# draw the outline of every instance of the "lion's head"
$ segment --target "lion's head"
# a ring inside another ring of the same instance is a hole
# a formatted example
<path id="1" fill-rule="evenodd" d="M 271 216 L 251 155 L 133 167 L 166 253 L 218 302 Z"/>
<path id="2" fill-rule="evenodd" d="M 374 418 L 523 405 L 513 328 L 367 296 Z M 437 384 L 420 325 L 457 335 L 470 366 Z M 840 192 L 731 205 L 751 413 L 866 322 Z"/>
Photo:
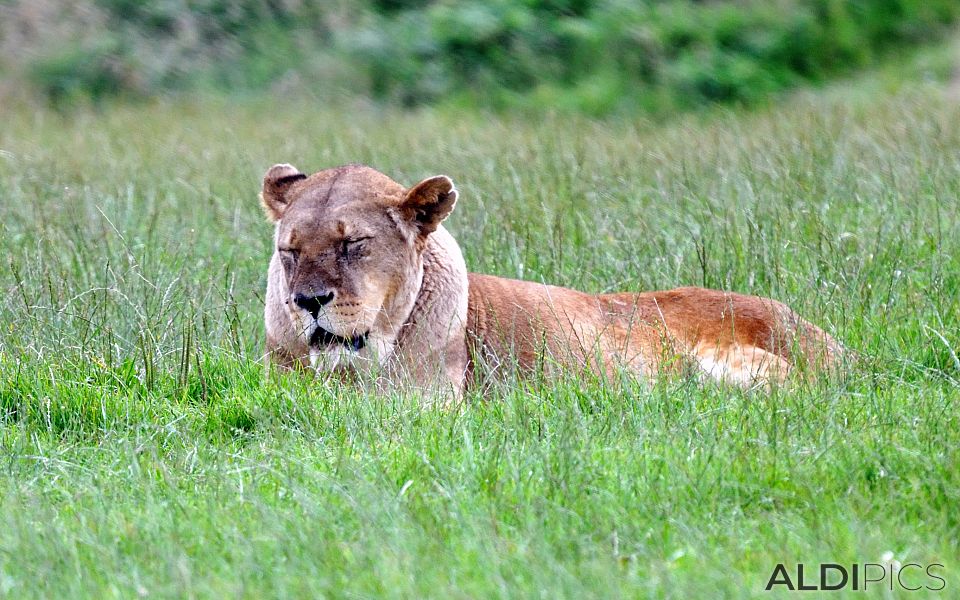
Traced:
<path id="1" fill-rule="evenodd" d="M 299 339 L 310 348 L 311 360 L 326 368 L 352 365 L 358 360 L 384 360 L 389 356 L 399 332 L 416 299 L 423 276 L 423 252 L 427 238 L 453 210 L 458 195 L 450 178 L 443 175 L 426 179 L 408 190 L 373 168 L 352 165 L 326 170 L 307 176 L 288 164 L 277 164 L 264 175 L 261 200 L 267 215 L 276 225 L 275 252 L 271 262 L 271 278 L 277 282 L 276 296 L 284 305 Z"/>

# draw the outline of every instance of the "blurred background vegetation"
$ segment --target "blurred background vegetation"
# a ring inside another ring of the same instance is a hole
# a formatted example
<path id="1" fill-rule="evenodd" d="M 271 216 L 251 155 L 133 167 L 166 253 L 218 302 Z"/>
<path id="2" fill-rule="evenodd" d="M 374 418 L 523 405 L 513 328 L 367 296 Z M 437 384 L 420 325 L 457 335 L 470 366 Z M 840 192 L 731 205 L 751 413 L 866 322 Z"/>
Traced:
<path id="1" fill-rule="evenodd" d="M 77 0 L 0 0 L 0 96 L 42 99 L 59 107 L 118 98 L 138 99 L 197 91 L 297 94 L 329 100 L 361 97 L 403 106 L 442 104 L 488 108 L 547 108 L 598 114 L 641 111 L 658 114 L 719 103 L 754 105 L 798 84 L 816 83 L 875 64 L 908 48 L 947 36 L 960 16 L 960 1 L 947 0 L 330 0 L 321 3 L 302 0 Z"/>

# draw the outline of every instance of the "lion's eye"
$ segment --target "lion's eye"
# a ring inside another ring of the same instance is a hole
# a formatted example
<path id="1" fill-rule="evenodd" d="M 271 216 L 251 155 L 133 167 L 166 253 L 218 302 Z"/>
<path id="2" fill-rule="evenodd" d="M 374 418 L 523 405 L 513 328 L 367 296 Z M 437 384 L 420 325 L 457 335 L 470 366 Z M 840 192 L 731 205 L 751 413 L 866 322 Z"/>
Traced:
<path id="1" fill-rule="evenodd" d="M 287 262 L 294 262 L 298 259 L 299 253 L 297 250 L 289 248 L 278 248 L 281 259 Z"/>
<path id="2" fill-rule="evenodd" d="M 362 248 L 365 241 L 370 239 L 370 237 L 359 237 L 357 238 L 350 238 L 342 240 L 341 245 L 341 252 L 345 255 L 358 253 Z"/>

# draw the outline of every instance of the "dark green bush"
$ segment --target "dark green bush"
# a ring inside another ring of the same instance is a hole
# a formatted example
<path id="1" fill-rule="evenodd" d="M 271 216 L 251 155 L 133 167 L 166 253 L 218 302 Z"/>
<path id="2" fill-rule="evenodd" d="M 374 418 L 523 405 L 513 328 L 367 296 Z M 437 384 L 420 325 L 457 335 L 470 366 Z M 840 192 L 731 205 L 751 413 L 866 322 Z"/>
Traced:
<path id="1" fill-rule="evenodd" d="M 951 0 L 760 0 L 697 2 L 686 0 L 634 2 L 610 0 L 528 0 L 524 2 L 463 0 L 455 2 L 438 2 L 378 15 L 369 21 L 363 35 L 341 34 L 342 46 L 370 77 L 370 90 L 378 97 L 405 103 L 432 102 L 452 93 L 485 104 L 509 103 L 528 95 L 593 112 L 635 108 L 670 109 L 714 102 L 756 103 L 776 92 L 804 81 L 814 81 L 864 68 L 892 49 L 929 40 L 960 17 L 960 4 Z"/>
<path id="2" fill-rule="evenodd" d="M 125 61 L 126 55 L 120 41 L 113 37 L 104 37 L 95 44 L 88 46 L 68 46 L 49 56 L 34 63 L 29 74 L 32 83 L 52 102 L 58 105 L 86 98 L 98 101 L 105 97 L 134 92 L 137 88 L 135 69 Z"/>
<path id="3" fill-rule="evenodd" d="M 32 80 L 45 95 L 56 100 L 86 95 L 94 99 L 118 93 L 155 93 L 172 88 L 202 84 L 232 89 L 262 88 L 297 72 L 324 89 L 338 88 L 405 105 L 439 102 L 466 102 L 484 106 L 547 105 L 596 113 L 623 110 L 673 110 L 718 102 L 754 104 L 798 83 L 813 82 L 861 69 L 901 47 L 929 41 L 960 18 L 960 2 L 950 0 L 376 0 L 325 3 L 261 0 L 171 0 L 157 4 L 126 0 L 94 0 L 111 25 L 101 44 L 70 46 L 31 65 Z"/>

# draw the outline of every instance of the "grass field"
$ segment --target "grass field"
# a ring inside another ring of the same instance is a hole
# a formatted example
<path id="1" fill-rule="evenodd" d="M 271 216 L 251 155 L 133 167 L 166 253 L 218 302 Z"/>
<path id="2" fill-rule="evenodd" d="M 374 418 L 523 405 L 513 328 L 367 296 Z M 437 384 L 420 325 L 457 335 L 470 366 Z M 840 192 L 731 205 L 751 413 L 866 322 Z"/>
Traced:
<path id="1" fill-rule="evenodd" d="M 68 115 L 8 108 L 0 136 L 0 597 L 252 597 L 780 597 L 762 590 L 777 563 L 878 562 L 889 551 L 901 562 L 942 563 L 948 598 L 960 588 L 960 112 L 934 86 L 856 98 L 840 92 L 798 96 L 762 113 L 723 112 L 682 118 L 667 124 L 352 110 L 279 102 L 149 104 Z M 300 375 L 266 381 L 260 364 L 263 294 L 272 232 L 256 203 L 260 176 L 275 161 L 313 170 L 348 162 L 366 162 L 408 184 L 438 172 L 454 177 L 462 197 L 449 223 L 472 270 L 603 291 L 703 285 L 771 296 L 787 302 L 855 350 L 861 359 L 840 378 L 765 395 L 681 380 L 613 387 L 575 381 L 504 386 L 453 411 L 419 407 L 415 399 L 325 388 Z M 890 597 L 879 585 L 865 597 Z"/>

